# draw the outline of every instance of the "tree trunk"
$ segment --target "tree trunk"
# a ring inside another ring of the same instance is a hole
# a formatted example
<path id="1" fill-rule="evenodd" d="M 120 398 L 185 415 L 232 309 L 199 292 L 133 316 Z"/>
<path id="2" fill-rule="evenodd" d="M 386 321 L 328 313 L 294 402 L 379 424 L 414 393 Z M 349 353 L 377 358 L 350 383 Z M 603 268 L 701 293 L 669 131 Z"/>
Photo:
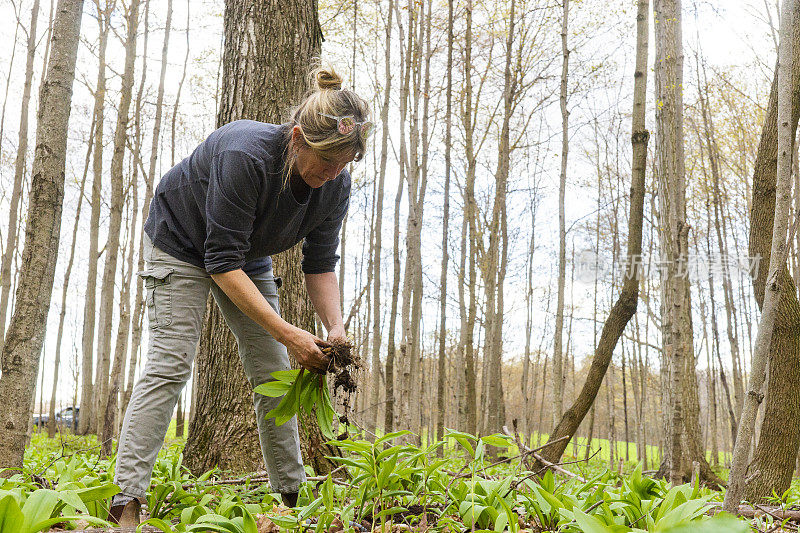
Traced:
<path id="1" fill-rule="evenodd" d="M 107 370 L 111 364 L 111 337 L 116 275 L 124 204 L 126 199 L 123 171 L 123 164 L 127 138 L 127 129 L 134 78 L 134 69 L 136 56 L 139 10 L 139 0 L 132 0 L 127 11 L 127 33 L 125 47 L 125 60 L 117 121 L 114 137 L 114 150 L 111 163 L 111 211 L 101 298 L 99 327 L 102 339 L 98 356 L 102 373 L 100 384 L 98 411 L 98 430 L 101 434 L 101 455 L 110 455 L 115 427 L 118 396 L 125 357 L 129 325 L 130 276 L 133 266 L 133 238 L 130 239 L 130 258 L 127 280 L 122 279 L 124 285 L 121 296 L 118 336 L 110 377 Z M 133 227 L 136 219 L 134 214 Z"/>
<path id="2" fill-rule="evenodd" d="M 376 196 L 373 261 L 373 299 L 372 308 L 373 312 L 372 323 L 372 382 L 371 405 L 374 409 L 374 413 L 370 415 L 371 424 L 373 428 L 377 428 L 379 420 L 379 411 L 378 407 L 380 382 L 381 318 L 380 294 L 381 290 L 381 261 L 383 206 L 385 180 L 388 155 L 388 121 L 392 82 L 391 67 L 391 43 L 393 12 L 393 0 L 389 0 L 386 29 L 385 48 L 385 76 L 384 97 L 381 110 L 381 122 L 382 126 L 380 164 Z M 385 385 L 386 395 L 385 399 L 387 408 L 390 400 L 388 377 L 387 373 Z M 385 416 L 384 425 L 384 431 L 388 426 Z"/>
<path id="3" fill-rule="evenodd" d="M 99 0 L 96 0 L 99 27 L 98 64 L 98 73 L 97 84 L 94 95 L 94 109 L 95 123 L 93 165 L 93 176 L 91 202 L 88 262 L 88 268 L 84 308 L 84 316 L 82 336 L 82 361 L 81 368 L 82 380 L 79 425 L 78 432 L 82 434 L 95 431 L 95 409 L 96 393 L 93 380 L 94 366 L 94 343 L 96 320 L 96 299 L 97 267 L 99 260 L 99 230 L 102 199 L 102 188 L 103 170 L 102 165 L 104 121 L 104 102 L 106 87 L 105 60 L 110 24 L 109 6 L 102 10 L 99 6 Z"/>
<path id="4" fill-rule="evenodd" d="M 799 84 L 800 71 L 800 1 L 785 3 L 782 11 L 792 22 L 790 34 L 784 37 L 782 20 L 782 42 L 793 42 L 791 63 L 782 65 L 791 68 L 791 81 L 777 73 L 772 86 L 754 167 L 749 252 L 750 257 L 762 256 L 753 283 L 756 300 L 762 308 L 762 322 L 768 310 L 767 299 L 780 293 L 771 333 L 771 342 L 760 346 L 761 336 L 768 333 L 759 325 L 755 346 L 769 349 L 769 368 L 780 371 L 770 371 L 766 389 L 757 383 L 749 383 L 735 448 L 733 466 L 746 477 L 755 472 L 759 472 L 746 487 L 737 486 L 740 492 L 733 494 L 725 506 L 735 504 L 743 497 L 755 501 L 786 490 L 789 486 L 800 439 L 800 427 L 796 424 L 787 424 L 786 420 L 796 420 L 800 414 L 800 306 L 792 280 L 783 262 L 777 257 L 781 273 L 779 278 L 772 277 L 773 258 L 777 246 L 785 246 L 785 230 L 778 236 L 774 230 L 783 193 L 778 178 L 778 159 L 789 158 L 783 151 L 792 149 L 783 139 L 779 150 L 779 135 L 789 135 L 789 144 L 794 137 L 800 112 L 800 96 L 793 88 Z M 748 466 L 747 454 L 737 449 L 740 445 L 749 447 L 750 438 L 744 436 L 745 418 L 748 402 L 760 400 L 766 390 L 766 404 L 758 445 Z M 751 382 L 763 377 L 764 367 L 757 363 L 755 350 L 751 367 Z M 780 82 L 787 84 L 791 100 L 778 103 Z M 731 470 L 731 485 L 734 478 Z"/>
<path id="5" fill-rule="evenodd" d="M 613 355 L 613 351 L 627 324 L 637 309 L 640 273 L 638 263 L 642 248 L 642 233 L 647 145 L 649 137 L 645 122 L 648 22 L 649 0 L 640 0 L 638 4 L 637 20 L 636 65 L 634 76 L 634 99 L 632 125 L 633 164 L 628 225 L 628 244 L 627 255 L 628 267 L 620 294 L 603 326 L 585 382 L 574 403 L 563 415 L 550 436 L 549 441 L 570 437 L 542 450 L 542 456 L 550 462 L 558 462 L 567 446 L 568 442 L 574 435 L 596 398 Z"/>
<path id="6" fill-rule="evenodd" d="M 48 434 L 50 438 L 54 437 L 56 430 L 55 409 L 62 340 L 67 303 L 67 296 L 72 269 L 77 239 L 78 226 L 82 209 L 85 186 L 92 149 L 94 126 L 94 121 L 91 123 L 86 158 L 78 198 L 78 204 L 75 215 L 75 221 L 73 227 L 69 258 L 63 280 L 61 306 L 59 314 L 59 322 L 57 334 L 55 359 L 54 364 L 53 384 L 49 409 L 48 426 Z"/>
<path id="7" fill-rule="evenodd" d="M 162 47 L 160 77 L 157 93 L 148 172 L 145 176 L 145 195 L 142 207 L 142 221 L 146 220 L 148 215 L 152 197 L 162 118 L 164 90 L 172 16 L 172 0 L 168 0 L 164 36 Z M 143 281 L 137 279 L 132 320 L 133 324 L 132 331 L 131 349 L 132 357 L 138 354 L 141 341 L 144 309 L 143 286 Z M 147 53 L 143 57 L 143 73 L 138 92 L 134 122 L 137 131 L 136 135 L 139 136 L 142 97 L 146 72 L 146 63 Z M 128 402 L 132 394 L 135 378 L 135 363 L 129 367 L 123 406 L 123 412 L 127 409 Z M 150 0 L 146 0 L 144 20 L 144 49 L 147 50 L 147 46 Z M 137 271 L 144 270 L 143 240 L 144 236 L 143 231 L 140 236 Z"/>
<path id="8" fill-rule="evenodd" d="M 445 174 L 442 239 L 442 255 L 440 277 L 440 304 L 439 311 L 440 315 L 437 376 L 437 438 L 442 439 L 444 434 L 445 420 L 445 396 L 447 331 L 446 333 L 447 267 L 449 259 L 448 246 L 449 202 L 451 162 L 451 148 L 452 126 L 451 114 L 452 106 L 452 74 L 453 52 L 453 0 L 448 0 L 447 51 L 447 65 L 446 106 L 445 119 L 446 123 L 445 140 Z"/>
<path id="9" fill-rule="evenodd" d="M 7 227 L 6 243 L 0 264 L 0 349 L 2 351 L 11 285 L 11 270 L 12 262 L 17 245 L 17 230 L 18 224 L 17 215 L 22 195 L 22 189 L 28 143 L 28 120 L 34 62 L 36 49 L 36 32 L 40 0 L 34 0 L 31 15 L 31 23 L 28 31 L 27 54 L 25 76 L 21 101 L 21 108 L 14 178 L 9 210 L 9 222 Z"/>
<path id="10" fill-rule="evenodd" d="M 254 1 L 246 2 L 227 0 L 225 14 L 225 44 L 220 104 L 217 117 L 218 127 L 237 119 L 247 118 L 269 122 L 279 122 L 285 107 L 299 99 L 307 88 L 306 71 L 311 59 L 319 53 L 322 38 L 315 0 L 292 3 L 291 8 Z M 252 403 L 252 388 L 244 376 L 233 335 L 228 329 L 217 306 L 210 303 L 198 352 L 197 402 L 185 451 L 187 465 L 196 473 L 215 466 L 243 471 L 261 470 L 263 466 Z M 273 258 L 275 273 L 284 279 L 280 294 L 280 305 L 285 321 L 314 332 L 314 311 L 304 287 L 304 277 L 300 268 L 301 250 L 299 245 Z M 335 453 L 334 449 L 325 445 L 316 422 L 302 416 L 299 424 L 301 445 L 304 462 L 322 475 L 332 469 L 332 462 L 324 457 Z"/>
<path id="11" fill-rule="evenodd" d="M 562 66 L 560 86 L 560 105 L 562 121 L 561 166 L 559 182 L 559 240 L 557 301 L 553 353 L 553 415 L 554 425 L 559 421 L 563 413 L 563 390 L 564 386 L 562 338 L 564 315 L 564 297 L 566 270 L 566 239 L 565 216 L 565 196 L 568 147 L 568 129 L 567 90 L 568 65 L 569 51 L 567 47 L 567 36 L 569 0 L 563 0 L 563 8 L 561 34 Z"/>
<path id="12" fill-rule="evenodd" d="M 60 0 L 54 22 L 52 55 L 43 84 L 40 96 L 29 208 L 22 259 L 23 266 L 16 296 L 16 308 L 11 320 L 2 352 L 2 374 L 0 380 L 0 464 L 12 468 L 22 468 L 25 434 L 31 415 L 31 409 L 50 300 L 58 251 L 65 176 L 65 167 L 68 127 L 83 2 L 82 0 Z"/>

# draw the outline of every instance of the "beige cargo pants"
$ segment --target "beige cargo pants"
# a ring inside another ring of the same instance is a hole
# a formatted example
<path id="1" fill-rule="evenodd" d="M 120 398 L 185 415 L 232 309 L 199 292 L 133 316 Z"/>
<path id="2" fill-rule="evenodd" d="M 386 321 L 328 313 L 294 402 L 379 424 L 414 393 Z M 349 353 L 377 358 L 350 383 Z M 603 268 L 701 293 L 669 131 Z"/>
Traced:
<path id="1" fill-rule="evenodd" d="M 177 259 L 154 246 L 146 234 L 144 248 L 146 270 L 138 274 L 144 279 L 149 323 L 149 344 L 146 364 L 134 388 L 124 419 L 118 447 L 115 481 L 125 496 L 143 498 L 149 486 L 153 468 L 181 391 L 192 373 L 192 367 L 210 289 L 228 325 L 237 339 L 240 356 L 249 382 L 254 386 L 272 380 L 270 373 L 291 368 L 286 348 L 236 307 L 203 269 Z M 300 485 L 306 479 L 301 457 L 296 417 L 279 427 L 264 417 L 281 399 L 254 394 L 254 402 L 263 457 L 273 490 L 282 493 L 297 492 Z M 272 271 L 250 277 L 272 307 L 279 313 L 277 286 Z"/>

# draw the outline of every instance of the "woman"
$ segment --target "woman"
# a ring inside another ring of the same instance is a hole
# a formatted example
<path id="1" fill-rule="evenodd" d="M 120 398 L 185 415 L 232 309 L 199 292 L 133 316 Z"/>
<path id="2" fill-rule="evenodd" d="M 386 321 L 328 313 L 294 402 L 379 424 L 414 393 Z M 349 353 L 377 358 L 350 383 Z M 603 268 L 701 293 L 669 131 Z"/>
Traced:
<path id="1" fill-rule="evenodd" d="M 332 70 L 318 69 L 312 73 L 318 87 L 292 110 L 289 122 L 280 126 L 241 119 L 215 130 L 192 154 L 165 174 L 157 187 L 144 228 L 146 270 L 138 274 L 145 280 L 150 330 L 148 360 L 127 408 L 119 441 L 115 482 L 122 489 L 112 502 L 111 517 L 121 525 L 135 525 L 139 519 L 139 498 L 145 497 L 156 458 L 180 393 L 191 373 L 209 289 L 238 342 L 239 352 L 248 379 L 253 387 L 271 379 L 271 372 L 290 368 L 287 350 L 304 368 L 324 373 L 329 361 L 319 348 L 327 343 L 313 334 L 287 323 L 279 315 L 277 287 L 270 256 L 288 249 L 304 238 L 302 267 L 308 294 L 331 340 L 345 338 L 336 274 L 338 234 L 349 203 L 350 177 L 344 166 L 363 156 L 372 126 L 367 103 L 351 91 L 342 89 L 342 79 Z M 282 493 L 285 504 L 295 506 L 300 484 L 305 481 L 296 418 L 278 427 L 265 416 L 280 400 L 255 394 L 254 400 L 262 452 L 273 491 Z"/>

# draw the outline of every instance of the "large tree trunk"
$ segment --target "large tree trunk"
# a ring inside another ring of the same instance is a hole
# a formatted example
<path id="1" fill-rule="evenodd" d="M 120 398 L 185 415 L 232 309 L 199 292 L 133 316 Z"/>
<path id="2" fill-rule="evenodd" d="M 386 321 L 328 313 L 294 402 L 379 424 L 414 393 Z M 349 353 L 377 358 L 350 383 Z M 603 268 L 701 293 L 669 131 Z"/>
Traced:
<path id="1" fill-rule="evenodd" d="M 313 0 L 306 0 L 286 6 L 252 0 L 246 2 L 227 0 L 225 14 L 225 43 L 220 104 L 217 117 L 218 127 L 236 119 L 246 118 L 270 122 L 280 122 L 284 109 L 301 97 L 307 88 L 306 72 L 312 58 L 319 54 L 322 35 L 317 16 L 317 3 Z M 197 404 L 185 450 L 187 464 L 195 473 L 216 466 L 242 471 L 262 470 L 263 466 L 252 403 L 252 388 L 245 377 L 237 351 L 235 338 L 226 326 L 217 305 L 210 303 L 198 352 Z M 301 250 L 299 245 L 274 257 L 274 271 L 284 282 L 280 294 L 280 305 L 284 319 L 300 328 L 315 331 L 314 311 L 304 287 L 304 277 L 300 269 Z M 318 473 L 330 472 L 333 463 L 325 457 L 334 451 L 325 445 L 315 421 L 304 417 L 299 423 L 303 460 Z"/>
<path id="2" fill-rule="evenodd" d="M 21 108 L 14 179 L 9 209 L 9 222 L 7 228 L 6 243 L 0 264 L 0 349 L 2 351 L 11 285 L 11 270 L 12 262 L 17 245 L 17 216 L 22 194 L 22 184 L 26 160 L 28 141 L 28 119 L 36 44 L 36 31 L 40 0 L 34 0 L 31 15 L 31 23 L 28 29 L 27 55 L 25 77 L 21 102 Z"/>
<path id="3" fill-rule="evenodd" d="M 743 495 L 750 500 L 762 499 L 776 492 L 780 494 L 789 487 L 800 441 L 800 426 L 785 421 L 800 419 L 800 305 L 794 285 L 785 265 L 781 265 L 781 274 L 777 283 L 781 288 L 769 350 L 769 367 L 764 418 L 757 447 L 748 468 L 749 474 L 760 471 L 745 488 Z M 776 197 L 778 148 L 778 95 L 777 70 L 772 86 L 754 167 L 749 249 L 750 257 L 762 256 L 753 284 L 758 306 L 764 306 L 766 284 L 771 255 Z M 787 117 L 791 138 L 795 136 L 800 112 L 800 94 L 796 89 L 800 81 L 800 2 L 794 1 L 790 8 L 793 13 L 791 36 L 793 42 L 791 82 L 791 115 Z"/>
<path id="4" fill-rule="evenodd" d="M 60 0 L 54 23 L 52 55 L 40 96 L 29 208 L 22 259 L 23 266 L 16 296 L 16 309 L 10 323 L 2 353 L 2 375 L 0 379 L 0 464 L 6 467 L 22 468 L 26 429 L 31 416 L 31 410 L 50 301 L 59 244 L 64 185 L 68 126 L 83 4 L 83 0 Z"/>
<path id="5" fill-rule="evenodd" d="M 632 123 L 633 168 L 631 185 L 627 259 L 631 262 L 619 296 L 603 326 L 585 382 L 573 405 L 565 412 L 550 435 L 550 441 L 570 437 L 542 450 L 542 456 L 550 462 L 558 462 L 571 439 L 595 401 L 599 390 L 612 359 L 613 351 L 627 324 L 637 309 L 640 273 L 636 261 L 641 257 L 646 161 L 649 133 L 645 126 L 648 20 L 648 0 L 640 0 L 638 4 L 637 21 L 636 67 L 634 75 L 634 101 Z"/>

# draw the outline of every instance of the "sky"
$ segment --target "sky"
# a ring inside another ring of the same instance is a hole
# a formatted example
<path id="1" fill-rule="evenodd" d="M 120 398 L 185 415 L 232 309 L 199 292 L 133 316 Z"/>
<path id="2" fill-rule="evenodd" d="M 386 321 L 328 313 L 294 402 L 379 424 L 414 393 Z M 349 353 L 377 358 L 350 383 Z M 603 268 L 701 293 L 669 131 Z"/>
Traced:
<path id="1" fill-rule="evenodd" d="M 162 174 L 171 166 L 170 119 L 187 49 L 185 31 L 189 7 L 189 67 L 179 106 L 175 155 L 176 161 L 185 156 L 214 128 L 217 75 L 222 39 L 222 0 L 175 0 L 165 90 L 165 114 L 157 173 Z M 767 12 L 777 26 L 777 8 L 771 0 L 720 0 L 713 2 L 684 2 L 684 52 L 687 57 L 700 47 L 711 65 L 751 68 L 755 85 L 768 86 L 776 57 Z M 552 324 L 546 329 L 546 294 L 555 295 L 555 262 L 558 241 L 557 208 L 559 141 L 560 116 L 557 101 L 541 114 L 541 127 L 546 133 L 535 162 L 515 162 L 513 183 L 520 187 L 509 196 L 509 212 L 520 221 L 527 217 L 527 189 L 532 169 L 538 169 L 540 182 L 536 232 L 537 248 L 534 261 L 536 293 L 534 339 L 552 339 Z M 91 0 L 86 3 L 73 101 L 62 238 L 45 345 L 44 390 L 49 392 L 52 382 L 52 365 L 64 275 L 77 202 L 79 180 L 83 172 L 86 139 L 97 67 L 94 52 L 97 30 Z M 632 88 L 635 2 L 628 1 L 618 6 L 630 22 L 609 28 L 587 2 L 572 2 L 575 18 L 603 30 L 587 37 L 585 47 L 574 52 L 571 61 L 590 63 L 595 58 L 608 58 L 615 66 L 605 71 L 607 87 L 570 101 L 571 138 L 575 146 L 593 134 L 586 119 L 590 110 L 601 109 L 615 99 L 617 94 L 630 95 Z M 9 73 L 11 44 L 0 58 L 0 91 L 4 91 L 9 78 L 0 164 L 0 188 L 8 195 L 13 177 L 13 161 L 24 67 L 25 38 L 18 35 L 13 67 Z M 426 204 L 426 222 L 432 231 L 423 232 L 426 282 L 424 331 L 431 333 L 438 322 L 438 262 L 441 252 L 442 183 L 432 177 Z M 517 256 L 511 258 L 506 286 L 505 357 L 518 357 L 524 349 L 525 306 L 524 297 L 525 259 L 518 251 L 526 249 L 529 230 L 523 227 L 512 238 Z M 66 403 L 71 395 L 71 359 L 79 348 L 86 269 L 86 239 L 80 238 L 70 283 L 62 357 L 62 379 L 66 385 L 59 387 L 59 400 Z M 363 281 L 355 250 L 363 248 L 367 231 L 366 192 L 354 200 L 347 232 L 345 314 Z M 592 170 L 576 148 L 570 154 L 567 217 L 567 228 L 592 217 L 597 204 L 594 191 L 586 191 L 581 183 L 592 179 Z M 147 50 L 147 97 L 142 119 L 148 132 L 152 119 L 167 2 L 151 2 L 151 27 Z M 591 321 L 591 278 L 580 278 L 567 287 L 567 298 L 575 307 L 574 341 L 578 358 L 589 355 L 595 326 Z M 337 60 L 336 66 L 349 65 L 348 34 L 339 33 L 339 26 L 347 27 L 351 13 L 349 4 L 345 4 L 333 20 L 322 17 L 327 39 L 323 46 L 323 58 Z M 384 301 L 390 293 L 393 194 L 397 184 L 397 169 L 390 166 L 384 203 Z M 0 0 L 0 39 L 13 44 L 16 23 L 15 6 L 27 27 L 33 0 Z M 124 53 L 117 37 L 112 35 L 107 56 L 112 66 L 108 84 L 117 90 Z M 588 245 L 579 231 L 573 231 L 566 246 L 580 257 Z M 359 50 L 358 64 L 380 61 L 381 49 Z M 43 44 L 50 1 L 42 0 L 38 37 Z M 451 289 L 447 315 L 452 324 L 458 321 L 455 294 Z M 359 76 L 355 88 L 367 96 L 373 89 L 368 76 Z M 8 198 L 0 199 L 1 234 L 6 235 Z M 84 204 L 78 234 L 88 235 L 88 205 Z M 30 146 L 34 143 L 36 93 L 34 89 L 30 121 Z M 368 167 L 353 171 L 357 183 L 369 182 Z M 36 54 L 34 88 L 39 86 L 42 52 Z M 431 175 L 437 176 L 443 154 L 435 150 Z M 451 218 L 453 247 L 458 236 L 460 220 Z M 453 268 L 459 257 L 451 252 L 450 287 L 456 282 Z M 113 134 L 113 113 L 106 121 L 107 141 Z M 652 110 L 652 74 L 648 90 L 648 109 Z M 118 17 L 113 22 L 118 33 L 124 26 Z M 650 66 L 654 55 L 651 23 Z M 426 347 L 434 341 L 432 333 L 425 338 Z M 653 128 L 651 111 L 647 113 L 649 129 Z M 455 198 L 451 210 L 458 209 L 459 200 Z"/>

